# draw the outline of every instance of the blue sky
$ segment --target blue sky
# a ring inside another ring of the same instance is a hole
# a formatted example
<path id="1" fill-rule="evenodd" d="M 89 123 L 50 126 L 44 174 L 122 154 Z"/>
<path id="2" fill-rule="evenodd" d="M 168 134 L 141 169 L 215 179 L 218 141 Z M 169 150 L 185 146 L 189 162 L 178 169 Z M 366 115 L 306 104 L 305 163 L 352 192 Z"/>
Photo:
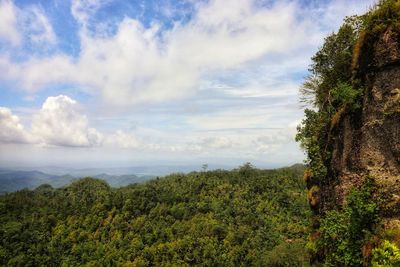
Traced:
<path id="1" fill-rule="evenodd" d="M 305 156 L 293 139 L 303 112 L 298 100 L 298 89 L 307 73 L 310 58 L 322 43 L 324 37 L 337 29 L 345 16 L 364 13 L 373 4 L 374 0 L 333 0 L 321 1 L 289 0 L 240 0 L 178 1 L 66 0 L 38 1 L 16 0 L 0 0 L 0 112 L 0 166 L 31 166 L 60 165 L 81 167 L 177 164 L 200 165 L 206 163 L 232 167 L 249 161 L 260 167 L 275 167 L 301 162 Z"/>

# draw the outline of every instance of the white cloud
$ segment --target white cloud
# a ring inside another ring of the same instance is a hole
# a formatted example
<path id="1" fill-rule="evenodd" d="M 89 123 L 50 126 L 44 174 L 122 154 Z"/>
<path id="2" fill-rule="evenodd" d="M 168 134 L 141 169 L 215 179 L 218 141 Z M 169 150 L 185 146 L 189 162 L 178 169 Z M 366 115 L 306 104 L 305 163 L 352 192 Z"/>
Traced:
<path id="1" fill-rule="evenodd" d="M 166 150 L 170 150 L 170 146 L 163 146 L 142 140 L 133 133 L 117 130 L 113 133 L 101 133 L 96 129 L 89 126 L 89 122 L 87 116 L 83 114 L 82 109 L 76 100 L 64 95 L 47 97 L 40 110 L 36 111 L 31 120 L 31 130 L 25 129 L 18 116 L 12 114 L 11 110 L 4 107 L 0 107 L 0 142 L 7 143 L 24 143 L 39 144 L 43 146 L 76 147 L 98 147 L 102 146 L 110 148 L 153 151 Z"/>
<path id="2" fill-rule="evenodd" d="M 232 148 L 232 147 L 234 144 L 229 138 L 225 137 L 207 137 L 202 140 L 201 144 L 203 147 L 215 149 L 219 149 Z"/>
<path id="3" fill-rule="evenodd" d="M 171 151 L 171 147 L 167 145 L 161 145 L 142 140 L 135 133 L 118 130 L 112 133 L 102 133 L 90 126 L 87 116 L 83 114 L 83 109 L 76 100 L 64 95 L 47 97 L 40 110 L 36 111 L 28 110 L 29 113 L 36 113 L 30 118 L 26 119 L 31 122 L 31 129 L 25 129 L 20 121 L 19 117 L 13 114 L 10 109 L 4 107 L 0 107 L 0 142 L 7 143 L 24 143 L 39 144 L 43 146 L 76 147 L 106 147 L 111 148 L 147 151 Z"/>
<path id="4" fill-rule="evenodd" d="M 298 84 L 289 81 L 281 86 L 281 84 L 269 87 L 267 84 L 263 85 L 248 86 L 244 87 L 236 88 L 229 88 L 221 89 L 228 95 L 247 98 L 273 97 L 284 97 L 295 96 L 298 94 L 297 90 Z"/>
<path id="5" fill-rule="evenodd" d="M 1 132 L 0 139 L 4 143 L 34 143 L 40 146 L 32 146 L 32 149 L 43 148 L 44 153 L 50 153 L 48 149 L 61 149 L 67 153 L 80 153 L 84 150 L 78 148 L 91 148 L 83 151 L 96 151 L 96 153 L 113 155 L 137 158 L 159 158 L 179 160 L 189 157 L 192 161 L 198 160 L 207 161 L 212 158 L 220 160 L 225 159 L 233 159 L 237 162 L 258 160 L 264 157 L 273 156 L 269 161 L 275 161 L 289 160 L 293 162 L 300 161 L 302 157 L 287 148 L 293 145 L 293 128 L 297 125 L 297 121 L 289 124 L 283 129 L 226 129 L 222 131 L 204 131 L 187 130 L 183 132 L 176 130 L 171 132 L 145 128 L 135 128 L 129 131 L 121 130 L 112 130 L 102 133 L 90 126 L 87 117 L 83 115 L 84 111 L 75 100 L 63 95 L 47 98 L 41 109 L 35 112 L 31 121 L 31 131 L 24 129 L 17 116 L 13 115 L 9 109 L 4 108 L 0 109 L 0 128 Z M 294 154 L 289 158 L 285 157 L 284 153 Z"/>
<path id="6" fill-rule="evenodd" d="M 31 6 L 31 7 L 19 10 L 19 14 L 20 20 L 21 20 L 20 25 L 22 31 L 26 37 L 32 43 L 36 45 L 42 45 L 44 44 L 49 45 L 53 45 L 57 43 L 57 38 L 55 34 L 52 26 L 48 19 L 43 10 L 36 6 Z"/>
<path id="7" fill-rule="evenodd" d="M 297 132 L 296 127 L 301 121 L 297 120 L 290 123 L 284 128 L 268 134 L 264 134 L 256 137 L 252 142 L 258 152 L 263 153 L 267 153 L 271 154 L 276 152 L 284 146 L 290 144 L 295 144 L 295 136 Z"/>
<path id="8" fill-rule="evenodd" d="M 113 155 L 117 157 L 136 155 L 140 159 L 146 155 L 167 159 L 200 157 L 266 159 L 287 162 L 293 154 L 296 162 L 302 159 L 297 146 L 293 140 L 296 128 L 288 123 L 302 117 L 301 110 L 296 107 L 296 96 L 301 77 L 305 73 L 309 59 L 323 41 L 323 37 L 338 26 L 344 16 L 364 9 L 372 1 L 342 0 L 315 2 L 315 8 L 304 8 L 299 1 L 272 1 L 268 7 L 255 6 L 256 0 L 238 0 L 233 1 L 213 0 L 195 3 L 195 11 L 190 17 L 189 21 L 177 22 L 170 28 L 152 22 L 147 29 L 139 20 L 127 17 L 98 22 L 96 14 L 109 0 L 71 0 L 71 12 L 79 26 L 80 50 L 76 55 L 40 53 L 41 43 L 58 44 L 49 19 L 41 8 L 32 6 L 23 13 L 10 1 L 0 0 L 1 6 L 13 9 L 14 15 L 8 18 L 0 15 L 0 37 L 13 44 L 28 41 L 36 45 L 36 53 L 26 59 L 13 62 L 12 51 L 0 55 L 0 79 L 14 81 L 31 95 L 54 84 L 70 83 L 78 90 L 83 90 L 91 95 L 94 104 L 88 107 L 98 109 L 87 113 L 92 122 L 97 121 L 94 128 L 75 100 L 62 96 L 48 98 L 32 120 L 30 132 L 40 140 L 43 146 L 72 146 L 76 148 L 59 148 L 64 151 L 78 151 L 77 147 L 92 151 L 117 151 Z M 31 14 L 32 26 L 23 31 L 16 28 L 23 21 L 23 14 Z M 117 21 L 116 29 L 102 28 L 98 24 L 111 25 Z M 96 119 L 100 116 L 115 116 L 106 122 Z M 104 101 L 100 105 L 95 101 L 98 97 Z M 23 121 L 28 117 L 17 113 Z M 108 105 L 116 105 L 123 108 L 113 108 Z"/>
<path id="9" fill-rule="evenodd" d="M 125 132 L 121 130 L 117 130 L 115 133 L 108 136 L 106 141 L 106 145 L 113 146 L 126 149 L 138 149 L 142 147 L 142 144 L 135 135 L 128 133 Z"/>
<path id="10" fill-rule="evenodd" d="M 108 1 L 102 0 L 72 0 L 71 3 L 71 12 L 73 16 L 82 26 L 86 27 L 89 20 L 103 4 Z"/>
<path id="11" fill-rule="evenodd" d="M 55 97 L 48 97 L 38 114 L 35 115 L 32 122 L 32 130 L 34 134 L 41 139 L 43 143 L 49 145 L 87 147 L 99 145 L 102 139 L 102 135 L 95 129 L 88 126 L 88 118 L 80 113 L 77 102 L 67 96 L 60 95 Z"/>
<path id="12" fill-rule="evenodd" d="M 19 71 L 15 69 L 10 69 L 14 71 L 10 75 L 25 75 L 25 77 L 20 80 L 25 89 L 29 89 L 33 92 L 47 84 L 53 84 L 59 81 L 61 81 L 77 73 L 71 63 L 71 59 L 66 56 L 58 56 L 56 57 L 42 59 L 38 58 L 33 58 L 26 62 L 20 65 Z M 38 66 L 38 68 L 32 67 L 36 65 Z"/>
<path id="13" fill-rule="evenodd" d="M 28 41 L 30 46 L 31 45 L 41 46 L 40 49 L 44 49 L 48 46 L 56 44 L 57 39 L 52 26 L 47 17 L 42 9 L 35 5 L 31 5 L 24 8 L 18 8 L 11 0 L 0 0 L 0 39 L 4 39 L 14 46 L 18 46 Z"/>
<path id="14" fill-rule="evenodd" d="M 239 68 L 246 63 L 272 53 L 288 53 L 298 49 L 300 43 L 307 47 L 310 37 L 306 25 L 296 20 L 297 6 L 293 2 L 277 3 L 270 9 L 261 9 L 254 6 L 253 1 L 235 1 L 228 6 L 221 0 L 214 0 L 207 4 L 200 5 L 192 20 L 185 24 L 178 23 L 171 29 L 161 33 L 157 24 L 147 29 L 136 19 L 126 18 L 119 24 L 116 34 L 112 36 L 93 35 L 84 30 L 81 34 L 81 52 L 79 58 L 75 60 L 63 55 L 55 55 L 49 58 L 35 58 L 18 65 L 10 63 L 15 73 L 10 79 L 18 79 L 24 88 L 31 91 L 39 90 L 46 84 L 54 82 L 72 82 L 91 89 L 92 93 L 101 95 L 107 102 L 122 105 L 174 99 L 194 94 L 200 86 L 201 79 L 211 73 L 234 68 Z M 101 1 L 72 1 L 72 12 L 77 20 L 83 23 L 88 20 L 93 11 L 101 6 Z M 52 71 L 48 71 L 50 66 Z"/>
<path id="15" fill-rule="evenodd" d="M 29 135 L 20 122 L 19 117 L 15 115 L 13 115 L 10 109 L 4 107 L 0 107 L 0 142 L 7 143 L 29 143 L 33 141 L 32 137 Z"/>
<path id="16" fill-rule="evenodd" d="M 100 8 L 109 1 L 103 0 L 72 0 L 71 13 L 80 24 L 81 51 L 79 57 L 75 59 L 59 53 L 47 58 L 32 58 L 21 64 L 12 63 L 3 57 L 4 68 L 14 70 L 6 72 L 3 79 L 18 80 L 23 88 L 29 91 L 39 90 L 49 83 L 66 82 L 77 84 L 96 95 L 100 95 L 107 103 L 126 106 L 133 104 L 170 100 L 192 95 L 201 87 L 201 83 L 211 74 L 229 70 L 239 70 L 243 67 L 252 68 L 248 63 L 257 60 L 257 65 L 267 65 L 269 74 L 273 74 L 277 62 L 259 61 L 269 55 L 281 54 L 280 61 L 284 61 L 300 53 L 314 49 L 316 40 L 322 41 L 321 33 L 325 34 L 326 30 L 315 24 L 315 19 L 323 17 L 321 21 L 333 23 L 330 13 L 334 13 L 336 18 L 343 18 L 342 14 L 348 14 L 349 10 L 345 9 L 343 1 L 332 1 L 321 10 L 304 11 L 296 1 L 276 1 L 268 8 L 262 8 L 249 0 L 239 0 L 228 3 L 223 0 L 213 0 L 199 4 L 191 20 L 185 23 L 176 23 L 172 29 L 160 32 L 160 26 L 156 24 L 146 29 L 139 20 L 126 17 L 118 26 L 115 35 L 103 34 L 99 32 L 90 33 L 86 30 L 88 22 Z M 33 9 L 36 19 L 44 30 L 41 36 L 32 35 L 34 40 L 44 39 L 51 42 L 54 38 L 48 21 L 39 9 Z M 249 92 L 250 95 L 264 95 L 267 89 L 263 88 L 254 92 Z M 351 12 L 360 5 L 351 0 Z"/>
<path id="17" fill-rule="evenodd" d="M 3 39 L 9 42 L 14 45 L 18 45 L 21 41 L 21 37 L 18 31 L 17 26 L 17 20 L 16 9 L 11 0 L 0 0 L 0 39 Z"/>
<path id="18" fill-rule="evenodd" d="M 193 128 L 201 130 L 213 130 L 236 129 L 246 128 L 265 127 L 268 125 L 268 120 L 271 116 L 269 112 L 258 107 L 254 108 L 240 108 L 222 111 L 223 112 L 214 113 L 211 117 L 209 113 L 196 116 L 192 116 L 188 118 L 188 122 Z"/>

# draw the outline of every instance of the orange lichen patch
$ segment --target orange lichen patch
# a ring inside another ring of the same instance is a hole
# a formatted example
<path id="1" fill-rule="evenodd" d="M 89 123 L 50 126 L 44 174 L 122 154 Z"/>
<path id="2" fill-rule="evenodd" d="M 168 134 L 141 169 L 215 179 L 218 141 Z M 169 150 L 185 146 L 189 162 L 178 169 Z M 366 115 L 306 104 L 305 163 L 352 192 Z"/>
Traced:
<path id="1" fill-rule="evenodd" d="M 362 49 L 365 41 L 366 33 L 367 32 L 363 31 L 361 33 L 360 31 L 359 37 L 353 49 L 353 51 L 352 62 L 351 67 L 353 71 L 358 69 L 359 64 L 359 60 Z"/>
<path id="2" fill-rule="evenodd" d="M 331 130 L 337 125 L 341 118 L 345 110 L 345 107 L 341 107 L 332 117 L 330 126 L 330 130 Z"/>
<path id="3" fill-rule="evenodd" d="M 312 182 L 313 174 L 311 169 L 306 169 L 304 172 L 304 180 L 306 183 L 308 189 L 312 188 L 311 187 Z"/>
<path id="4" fill-rule="evenodd" d="M 373 248 L 374 248 L 373 244 L 369 242 L 366 242 L 362 247 L 362 254 L 364 259 L 369 259 L 371 257 Z"/>
<path id="5" fill-rule="evenodd" d="M 385 231 L 384 235 L 385 239 L 387 239 L 392 242 L 396 244 L 398 246 L 400 246 L 400 228 L 392 228 L 394 229 L 389 229 Z"/>
<path id="6" fill-rule="evenodd" d="M 318 231 L 315 231 L 311 233 L 309 238 L 311 242 L 312 241 L 316 241 L 321 235 L 320 231 L 316 230 Z"/>
<path id="7" fill-rule="evenodd" d="M 312 187 L 308 192 L 308 200 L 310 205 L 313 209 L 317 208 L 320 202 L 320 188 L 317 186 L 312 186 Z"/>
<path id="8" fill-rule="evenodd" d="M 400 89 L 398 88 L 396 88 L 391 91 L 392 96 L 392 100 L 396 103 L 400 103 Z"/>
<path id="9" fill-rule="evenodd" d="M 376 236 L 372 236 L 372 237 L 365 241 L 362 247 L 362 254 L 364 259 L 366 260 L 371 258 L 373 249 L 379 246 L 380 242 L 381 242 L 380 238 Z"/>

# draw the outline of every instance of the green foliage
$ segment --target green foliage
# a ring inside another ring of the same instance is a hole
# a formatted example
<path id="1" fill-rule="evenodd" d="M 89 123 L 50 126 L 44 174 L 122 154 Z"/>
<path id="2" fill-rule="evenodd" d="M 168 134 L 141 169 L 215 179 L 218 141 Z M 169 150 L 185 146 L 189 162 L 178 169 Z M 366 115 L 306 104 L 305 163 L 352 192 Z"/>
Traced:
<path id="1" fill-rule="evenodd" d="M 331 91 L 341 83 L 351 83 L 352 74 L 351 70 L 353 49 L 358 37 L 360 28 L 360 18 L 356 16 L 347 18 L 342 26 L 337 33 L 332 34 L 326 38 L 324 43 L 320 50 L 311 58 L 313 62 L 310 67 L 311 74 L 306 80 L 301 88 L 302 98 L 304 102 L 312 104 L 321 111 L 326 111 L 332 106 L 332 96 Z"/>
<path id="2" fill-rule="evenodd" d="M 325 126 L 327 118 L 323 113 L 319 113 L 313 110 L 307 109 L 305 111 L 305 117 L 303 120 L 301 125 L 297 128 L 298 132 L 296 136 L 296 141 L 300 142 L 301 146 L 307 153 L 308 158 L 307 162 L 312 173 L 314 178 L 314 183 L 318 184 L 325 178 L 327 171 L 326 167 L 324 163 L 324 159 L 327 156 L 324 152 L 323 147 L 324 143 L 320 141 L 324 139 L 319 137 L 324 134 Z"/>
<path id="3" fill-rule="evenodd" d="M 326 255 L 325 266 L 360 266 L 365 262 L 362 253 L 362 247 L 368 234 L 372 232 L 375 224 L 378 218 L 378 204 L 372 199 L 372 193 L 373 185 L 367 184 L 360 189 L 353 189 L 347 199 L 347 204 L 342 211 L 338 211 L 334 210 L 327 212 L 321 221 L 320 231 L 321 235 L 317 242 L 317 246 L 326 250 Z"/>
<path id="4" fill-rule="evenodd" d="M 400 251 L 398 247 L 394 244 L 388 241 L 389 240 L 384 240 L 381 245 L 373 250 L 372 255 L 372 266 L 375 267 L 398 266 L 400 266 Z"/>
<path id="5" fill-rule="evenodd" d="M 400 0 L 380 0 L 371 10 L 361 17 L 362 19 L 362 25 L 360 33 L 360 37 L 353 52 L 353 61 L 352 65 L 355 80 L 354 84 L 356 84 L 368 70 L 372 66 L 377 65 L 375 59 L 380 56 L 384 57 L 388 56 L 389 50 L 383 49 L 376 45 L 384 36 L 383 40 L 388 41 L 386 33 L 390 33 L 389 36 L 394 36 L 393 41 L 397 39 L 396 35 L 400 33 Z"/>
<path id="6" fill-rule="evenodd" d="M 359 98 L 361 93 L 359 90 L 357 90 L 353 89 L 353 87 L 347 83 L 343 83 L 341 82 L 337 84 L 337 85 L 332 91 L 333 106 L 339 107 L 343 107 L 345 106 L 352 110 L 355 110 L 361 107 Z"/>
<path id="7" fill-rule="evenodd" d="M 302 98 L 304 102 L 311 104 L 316 108 L 315 110 L 309 109 L 305 109 L 305 117 L 298 129 L 298 133 L 296 139 L 307 152 L 308 159 L 308 163 L 316 179 L 316 183 L 322 182 L 326 175 L 326 162 L 329 162 L 331 154 L 329 147 L 330 125 L 332 118 L 340 109 L 347 108 L 352 111 L 360 107 L 360 101 L 361 91 L 352 87 L 352 66 L 353 49 L 359 35 L 361 19 L 355 16 L 347 18 L 345 22 L 338 32 L 327 37 L 324 44 L 312 59 L 313 63 L 310 67 L 311 74 L 305 81 L 301 90 Z"/>
<path id="8" fill-rule="evenodd" d="M 391 26 L 395 26 L 392 28 L 398 28 L 400 25 L 399 23 L 400 19 L 400 0 L 380 0 L 372 10 L 363 17 L 364 27 L 371 35 L 376 35 L 382 32 Z"/>
<path id="9" fill-rule="evenodd" d="M 103 181 L 90 178 L 85 178 L 63 188 L 55 189 L 45 185 L 31 191 L 25 190 L 0 196 L 0 265 L 21 266 L 191 266 L 281 266 L 288 259 L 292 266 L 301 266 L 305 260 L 304 240 L 308 233 L 309 214 L 301 168 L 272 170 L 259 170 L 247 164 L 233 171 L 206 171 L 171 175 L 164 178 L 116 189 L 110 187 Z"/>
<path id="10" fill-rule="evenodd" d="M 297 267 L 295 266 L 302 267 L 309 266 L 309 260 L 304 250 L 305 244 L 305 240 L 294 240 L 287 243 L 283 243 L 277 246 L 272 250 L 266 253 L 259 266 L 282 267 Z"/>
<path id="11" fill-rule="evenodd" d="M 386 229 L 381 233 L 382 237 L 380 238 L 387 240 L 394 243 L 398 245 L 400 244 L 400 227 L 393 227 L 395 228 Z M 385 200 L 386 199 L 382 198 L 382 202 L 385 202 Z"/>

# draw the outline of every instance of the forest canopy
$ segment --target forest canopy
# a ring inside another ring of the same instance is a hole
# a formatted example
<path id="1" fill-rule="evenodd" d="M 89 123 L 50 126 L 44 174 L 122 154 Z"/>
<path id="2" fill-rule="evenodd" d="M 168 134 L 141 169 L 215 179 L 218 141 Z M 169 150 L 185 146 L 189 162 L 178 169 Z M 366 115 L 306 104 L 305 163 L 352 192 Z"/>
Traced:
<path id="1" fill-rule="evenodd" d="M 191 265 L 212 266 L 302 266 L 308 262 L 305 247 L 310 213 L 306 199 L 302 167 L 273 170 L 258 170 L 248 164 L 232 171 L 219 170 L 170 175 L 141 184 L 135 184 L 118 189 L 112 188 L 104 181 L 91 178 L 79 180 L 66 187 L 55 189 L 48 185 L 43 185 L 34 190 L 24 190 L 0 196 L 0 265 L 19 266 L 108 266 L 112 265 L 127 266 L 187 266 Z"/>

